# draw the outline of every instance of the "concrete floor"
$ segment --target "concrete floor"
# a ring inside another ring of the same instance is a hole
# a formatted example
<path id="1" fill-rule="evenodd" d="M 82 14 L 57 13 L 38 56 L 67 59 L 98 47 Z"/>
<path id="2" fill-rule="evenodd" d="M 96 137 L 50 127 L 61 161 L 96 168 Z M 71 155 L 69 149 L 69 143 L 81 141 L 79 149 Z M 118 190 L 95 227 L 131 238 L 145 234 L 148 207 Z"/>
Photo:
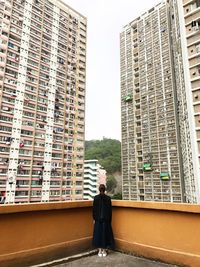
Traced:
<path id="1" fill-rule="evenodd" d="M 100 266 L 107 267 L 174 267 L 177 265 L 171 265 L 158 262 L 149 260 L 147 259 L 135 257 L 131 255 L 124 254 L 117 252 L 113 252 L 112 250 L 107 257 L 99 257 L 96 255 L 85 257 L 69 262 L 56 265 L 56 267 L 80 267 L 84 266 L 91 267 L 96 267 Z"/>

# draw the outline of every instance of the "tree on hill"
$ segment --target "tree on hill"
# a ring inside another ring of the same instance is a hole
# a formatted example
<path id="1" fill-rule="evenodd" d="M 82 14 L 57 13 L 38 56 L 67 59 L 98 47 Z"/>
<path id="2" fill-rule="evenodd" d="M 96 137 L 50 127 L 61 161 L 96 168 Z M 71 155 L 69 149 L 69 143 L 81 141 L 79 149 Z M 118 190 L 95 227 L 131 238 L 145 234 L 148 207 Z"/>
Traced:
<path id="1" fill-rule="evenodd" d="M 117 184 L 117 182 L 114 176 L 113 175 L 109 175 L 107 178 L 107 184 L 106 182 L 107 191 L 111 193 L 114 193 L 114 189 L 116 188 Z"/>
<path id="2" fill-rule="evenodd" d="M 96 159 L 99 161 L 100 165 L 104 167 L 108 174 L 111 174 L 118 171 L 120 172 L 121 170 L 121 145 L 120 141 L 113 139 L 104 138 L 103 140 L 96 140 L 86 141 L 85 144 L 85 159 Z"/>
<path id="3" fill-rule="evenodd" d="M 113 198 L 111 199 L 122 200 L 122 193 L 117 193 L 113 195 L 112 197 Z"/>

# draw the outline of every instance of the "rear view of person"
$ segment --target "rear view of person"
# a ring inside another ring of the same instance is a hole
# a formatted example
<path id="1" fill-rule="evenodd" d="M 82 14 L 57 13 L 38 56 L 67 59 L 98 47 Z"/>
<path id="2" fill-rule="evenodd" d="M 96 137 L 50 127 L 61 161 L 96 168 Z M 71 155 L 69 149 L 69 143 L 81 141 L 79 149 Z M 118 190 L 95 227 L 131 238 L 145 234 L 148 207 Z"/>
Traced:
<path id="1" fill-rule="evenodd" d="M 94 225 L 93 243 L 94 247 L 98 248 L 98 256 L 106 256 L 107 254 L 106 249 L 109 248 L 113 249 L 114 247 L 114 241 L 112 229 L 111 225 L 112 215 L 112 211 L 111 198 L 105 194 L 105 185 L 101 184 L 99 187 L 100 194 L 95 196 L 94 198 L 93 205 L 93 218 L 95 222 Z"/>

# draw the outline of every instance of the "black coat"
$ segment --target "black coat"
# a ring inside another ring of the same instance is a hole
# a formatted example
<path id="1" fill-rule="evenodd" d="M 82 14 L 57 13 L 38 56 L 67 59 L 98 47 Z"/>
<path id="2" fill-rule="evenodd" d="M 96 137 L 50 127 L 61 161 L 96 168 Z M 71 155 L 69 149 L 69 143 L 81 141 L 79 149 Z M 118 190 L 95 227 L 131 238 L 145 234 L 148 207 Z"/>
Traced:
<path id="1" fill-rule="evenodd" d="M 114 248 L 114 241 L 112 229 L 111 225 L 112 215 L 112 211 L 111 198 L 108 196 L 104 194 L 103 195 L 99 194 L 94 197 L 93 206 L 93 218 L 95 222 L 94 226 L 93 241 L 93 245 L 98 248 Z"/>
<path id="2" fill-rule="evenodd" d="M 99 194 L 94 197 L 93 206 L 93 218 L 96 222 L 97 221 L 103 220 L 111 222 L 112 218 L 112 211 L 111 198 L 108 196 L 104 194 L 103 195 Z"/>

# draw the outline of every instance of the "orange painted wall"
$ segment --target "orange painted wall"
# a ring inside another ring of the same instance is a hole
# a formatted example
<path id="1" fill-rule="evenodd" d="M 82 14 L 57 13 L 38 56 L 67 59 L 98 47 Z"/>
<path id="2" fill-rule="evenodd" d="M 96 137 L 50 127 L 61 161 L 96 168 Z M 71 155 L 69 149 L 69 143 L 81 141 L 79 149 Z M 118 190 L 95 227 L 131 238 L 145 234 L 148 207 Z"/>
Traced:
<path id="1" fill-rule="evenodd" d="M 163 261 L 178 264 L 189 266 L 200 266 L 200 206 L 198 205 L 170 204 L 172 203 L 150 203 L 140 202 L 136 203 L 127 201 L 116 201 L 114 206 L 113 215 L 113 228 L 116 241 L 116 245 L 119 250 L 130 252 L 150 258 L 159 259 Z"/>
<path id="2" fill-rule="evenodd" d="M 0 206 L 0 266 L 10 266 L 21 267 L 51 260 L 69 255 L 75 254 L 92 248 L 91 241 L 93 229 L 92 212 L 92 201 L 81 201 L 79 202 L 70 202 L 20 205 L 4 205 Z M 177 204 L 165 203 L 137 202 L 127 201 L 113 201 L 113 220 L 112 224 L 116 242 L 116 249 L 122 251 L 129 252 L 150 258 L 157 259 L 171 263 L 195 267 L 200 266 L 200 205 L 194 205 Z"/>
<path id="3" fill-rule="evenodd" d="M 20 266 L 20 267 L 35 263 L 52 260 L 56 258 L 63 257 L 72 254 L 76 254 L 91 248 L 92 229 L 93 225 L 91 213 L 91 202 L 64 203 L 33 204 L 27 205 L 4 206 L 0 207 L 0 266 Z"/>

